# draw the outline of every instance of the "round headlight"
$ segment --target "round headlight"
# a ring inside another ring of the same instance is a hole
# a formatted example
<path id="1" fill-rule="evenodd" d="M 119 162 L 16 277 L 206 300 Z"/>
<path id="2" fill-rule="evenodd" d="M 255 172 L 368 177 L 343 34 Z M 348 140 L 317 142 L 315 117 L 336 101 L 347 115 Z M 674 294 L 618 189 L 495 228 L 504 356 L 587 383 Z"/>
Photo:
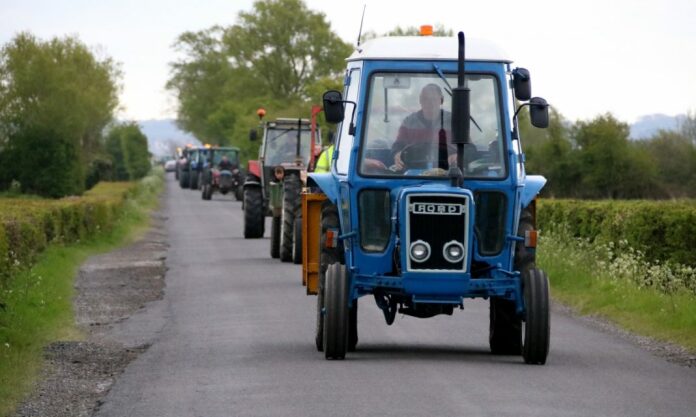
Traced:
<path id="1" fill-rule="evenodd" d="M 410 257 L 413 261 L 421 263 L 427 260 L 430 256 L 431 251 L 430 250 L 430 246 L 427 242 L 420 240 L 414 242 L 410 245 L 409 254 L 410 252 Z"/>
<path id="2" fill-rule="evenodd" d="M 453 240 L 445 244 L 443 248 L 443 255 L 446 260 L 451 263 L 456 263 L 461 261 L 464 257 L 464 246 L 459 242 Z"/>

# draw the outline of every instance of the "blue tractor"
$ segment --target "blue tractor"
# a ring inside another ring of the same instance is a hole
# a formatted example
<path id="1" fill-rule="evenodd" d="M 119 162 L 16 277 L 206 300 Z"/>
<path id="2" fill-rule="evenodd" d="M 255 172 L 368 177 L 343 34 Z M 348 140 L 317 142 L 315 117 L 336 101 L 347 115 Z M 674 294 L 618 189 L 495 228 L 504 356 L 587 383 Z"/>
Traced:
<path id="1" fill-rule="evenodd" d="M 371 295 L 391 325 L 397 313 L 423 318 L 452 313 L 470 298 L 490 299 L 490 349 L 494 354 L 521 355 L 527 364 L 545 364 L 550 346 L 549 287 L 547 275 L 535 266 L 535 198 L 547 180 L 525 173 L 517 116 L 524 107 L 529 107 L 531 123 L 540 129 L 548 126 L 548 105 L 544 99 L 531 96 L 530 74 L 525 68 L 513 68 L 509 59 L 494 46 L 478 41 L 464 42 L 463 32 L 457 37 L 391 37 L 371 40 L 360 46 L 348 59 L 343 92 L 327 91 L 322 98 L 327 122 L 340 123 L 330 174 L 310 174 L 303 202 L 303 213 L 306 217 L 303 276 L 309 294 L 317 293 L 316 347 L 329 359 L 342 359 L 357 346 L 357 310 L 359 298 Z"/>

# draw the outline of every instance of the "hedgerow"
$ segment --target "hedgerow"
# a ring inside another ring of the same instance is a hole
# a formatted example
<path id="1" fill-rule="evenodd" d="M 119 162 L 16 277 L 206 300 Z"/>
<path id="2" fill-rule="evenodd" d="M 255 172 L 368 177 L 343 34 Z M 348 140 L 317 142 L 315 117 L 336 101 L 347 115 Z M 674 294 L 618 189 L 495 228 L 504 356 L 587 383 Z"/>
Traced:
<path id="1" fill-rule="evenodd" d="M 0 198 L 0 288 L 6 285 L 14 271 L 32 264 L 37 255 L 51 243 L 72 243 L 93 235 L 101 231 L 109 231 L 117 218 L 127 196 L 136 187 L 135 183 L 102 182 L 80 197 L 69 197 L 58 200 L 23 198 Z"/>
<path id="2" fill-rule="evenodd" d="M 628 201 L 606 200 L 599 201 L 542 199 L 538 202 L 537 217 L 538 226 L 541 230 L 555 231 L 562 226 L 565 232 L 576 238 L 588 239 L 591 243 L 629 247 L 640 252 L 648 260 L 692 266 L 696 266 L 696 200 L 662 201 L 648 201 L 644 200 Z"/>

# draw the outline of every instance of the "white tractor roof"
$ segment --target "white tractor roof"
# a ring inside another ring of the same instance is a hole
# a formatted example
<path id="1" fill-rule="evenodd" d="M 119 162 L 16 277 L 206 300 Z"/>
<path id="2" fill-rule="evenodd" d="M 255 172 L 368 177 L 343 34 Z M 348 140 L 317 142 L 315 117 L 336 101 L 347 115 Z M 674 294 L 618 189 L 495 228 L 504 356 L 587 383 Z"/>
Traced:
<path id="1" fill-rule="evenodd" d="M 372 39 L 359 46 L 347 60 L 349 61 L 364 60 L 458 60 L 458 37 L 414 36 L 395 36 Z M 465 47 L 465 61 L 476 61 L 513 62 L 504 51 L 491 42 L 473 38 L 466 38 Z"/>

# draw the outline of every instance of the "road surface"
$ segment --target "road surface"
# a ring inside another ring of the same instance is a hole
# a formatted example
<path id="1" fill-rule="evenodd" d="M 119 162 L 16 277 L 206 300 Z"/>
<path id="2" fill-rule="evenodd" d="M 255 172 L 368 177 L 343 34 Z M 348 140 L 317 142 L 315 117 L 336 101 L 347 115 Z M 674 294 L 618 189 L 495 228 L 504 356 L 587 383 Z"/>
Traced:
<path id="1" fill-rule="evenodd" d="M 467 301 L 465 310 L 427 320 L 401 316 L 389 328 L 371 298 L 360 300 L 358 352 L 348 354 L 346 361 L 328 361 L 314 348 L 315 297 L 306 296 L 301 284 L 300 267 L 269 258 L 268 222 L 265 239 L 243 240 L 241 203 L 216 194 L 211 201 L 202 201 L 199 192 L 183 190 L 169 177 L 164 205 L 169 237 L 165 296 L 126 322 L 122 332 L 136 344 L 146 340 L 152 346 L 126 369 L 106 398 L 97 416 L 203 416 L 582 416 L 696 416 L 696 370 L 682 367 L 654 356 L 621 337 L 559 312 L 552 316 L 551 350 L 546 366 L 526 366 L 520 357 L 490 355 L 488 345 L 488 302 Z"/>

